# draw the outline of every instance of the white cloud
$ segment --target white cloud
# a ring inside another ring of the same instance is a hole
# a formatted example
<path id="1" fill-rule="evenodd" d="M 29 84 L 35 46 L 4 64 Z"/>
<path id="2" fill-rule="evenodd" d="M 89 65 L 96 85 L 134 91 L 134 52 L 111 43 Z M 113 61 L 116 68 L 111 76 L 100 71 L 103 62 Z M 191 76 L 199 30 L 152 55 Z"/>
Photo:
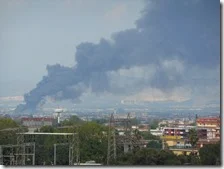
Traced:
<path id="1" fill-rule="evenodd" d="M 174 59 L 175 60 L 168 60 L 162 61 L 162 67 L 168 70 L 169 71 L 178 73 L 182 74 L 185 68 L 184 69 L 184 65 L 182 61 Z"/>

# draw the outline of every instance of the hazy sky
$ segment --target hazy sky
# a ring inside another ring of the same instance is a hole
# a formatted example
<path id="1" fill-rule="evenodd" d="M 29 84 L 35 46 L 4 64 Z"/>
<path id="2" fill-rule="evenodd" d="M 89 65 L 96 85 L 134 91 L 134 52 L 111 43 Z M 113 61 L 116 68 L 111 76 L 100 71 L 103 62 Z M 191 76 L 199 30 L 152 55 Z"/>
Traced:
<path id="1" fill-rule="evenodd" d="M 134 22 L 139 16 L 144 4 L 142 0 L 137 1 L 135 0 L 114 0 L 110 1 L 98 0 L 37 0 L 0 0 L 0 87 L 0 96 L 7 96 L 22 95 L 28 92 L 41 80 L 42 76 L 46 74 L 46 65 L 59 63 L 63 65 L 70 66 L 74 65 L 76 47 L 79 43 L 87 41 L 92 42 L 98 42 L 101 37 L 109 38 L 111 33 L 130 28 L 135 27 Z"/>
<path id="2" fill-rule="evenodd" d="M 29 107 L 35 107 L 44 97 L 49 96 L 57 100 L 69 99 L 75 102 L 78 98 L 85 104 L 91 100 L 91 104 L 98 101 L 120 100 L 125 99 L 152 102 L 173 102 L 179 104 L 183 103 L 189 106 L 219 106 L 220 92 L 220 5 L 218 0 L 147 0 L 113 0 L 109 1 L 99 0 L 40 0 L 36 1 L 26 0 L 0 0 L 0 86 L 0 96 L 22 95 L 31 91 L 25 98 L 27 104 L 25 109 Z M 76 68 L 72 67 L 77 63 Z"/>

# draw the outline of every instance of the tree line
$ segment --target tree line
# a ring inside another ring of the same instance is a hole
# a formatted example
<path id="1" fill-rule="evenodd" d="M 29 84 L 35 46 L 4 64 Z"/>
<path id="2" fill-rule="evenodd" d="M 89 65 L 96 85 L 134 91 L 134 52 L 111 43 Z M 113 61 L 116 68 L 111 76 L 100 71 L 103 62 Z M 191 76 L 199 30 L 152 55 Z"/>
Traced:
<path id="1" fill-rule="evenodd" d="M 221 160 L 220 143 L 208 145 L 204 145 L 203 147 L 199 149 L 199 156 L 193 154 L 187 155 L 176 155 L 171 151 L 167 149 L 165 150 L 162 149 L 162 143 L 160 137 L 154 136 L 148 132 L 138 132 L 135 134 L 140 134 L 140 136 L 147 140 L 153 140 L 148 143 L 146 148 L 133 150 L 134 152 L 124 153 L 120 150 L 116 161 L 112 161 L 110 165 L 221 165 Z M 83 121 L 76 116 L 71 116 L 71 118 L 62 122 L 60 127 L 44 126 L 35 132 L 69 132 L 79 132 L 80 148 L 80 162 L 85 162 L 91 160 L 93 160 L 99 163 L 106 165 L 107 151 L 107 137 L 108 127 L 103 125 L 102 122 L 104 120 L 96 121 L 92 121 L 87 122 Z M 62 138 L 51 136 L 38 136 L 36 139 L 36 154 L 35 165 L 51 165 L 53 161 L 54 152 L 53 145 L 55 142 L 59 142 Z M 16 144 L 16 131 L 12 130 L 8 132 L 4 129 L 17 128 L 21 125 L 9 118 L 0 118 L 0 145 L 9 144 Z M 64 145 L 65 146 L 57 146 L 57 165 L 69 165 L 68 158 L 68 146 Z M 195 142 L 195 136 L 191 139 Z"/>

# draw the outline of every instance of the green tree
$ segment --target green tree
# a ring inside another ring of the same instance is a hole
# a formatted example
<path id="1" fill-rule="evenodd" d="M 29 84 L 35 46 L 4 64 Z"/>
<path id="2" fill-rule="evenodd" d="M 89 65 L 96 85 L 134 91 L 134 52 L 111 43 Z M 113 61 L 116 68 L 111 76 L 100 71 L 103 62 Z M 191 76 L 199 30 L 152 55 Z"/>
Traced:
<path id="1" fill-rule="evenodd" d="M 62 126 L 70 126 L 79 124 L 83 123 L 83 119 L 82 121 L 78 116 L 74 115 L 73 114 L 70 118 L 63 121 L 61 123 Z"/>
<path id="2" fill-rule="evenodd" d="M 220 143 L 216 143 L 218 144 L 212 144 L 204 145 L 201 149 L 200 147 L 199 154 L 201 161 L 202 165 L 220 165 L 221 163 L 221 155 L 220 148 L 221 150 Z"/>
<path id="3" fill-rule="evenodd" d="M 188 163 L 189 163 L 188 156 L 186 155 L 180 154 L 182 155 L 178 155 L 178 158 L 182 165 Z"/>
<path id="4" fill-rule="evenodd" d="M 11 128 L 15 128 L 19 127 L 17 123 L 13 120 L 9 118 L 0 118 L 0 130 Z"/>
<path id="5" fill-rule="evenodd" d="M 190 164 L 193 165 L 200 165 L 201 163 L 200 159 L 198 155 L 190 154 L 189 157 L 190 160 L 189 161 Z"/>
<path id="6" fill-rule="evenodd" d="M 103 163 L 106 162 L 107 148 L 107 134 L 108 128 L 95 122 L 86 122 L 76 123 L 77 118 L 73 117 L 66 125 L 69 124 L 68 127 L 64 128 L 55 128 L 51 126 L 44 126 L 40 128 L 40 132 L 60 132 L 73 133 L 77 133 L 79 134 L 80 148 L 80 158 L 81 162 L 85 162 L 90 160 L 94 160 L 97 162 Z M 63 140 L 62 136 L 42 136 L 42 135 L 37 137 L 38 146 L 42 147 L 36 151 L 38 152 L 36 163 L 42 165 L 45 160 L 45 165 L 50 165 L 53 160 L 53 155 L 54 149 L 53 145 L 56 143 L 60 143 L 61 139 Z M 59 144 L 57 147 L 57 164 L 62 165 L 68 165 L 68 147 L 65 145 L 61 145 Z"/>
<path id="7" fill-rule="evenodd" d="M 94 119 L 91 121 L 98 123 L 99 124 L 103 124 L 108 122 L 108 119 L 100 118 L 102 119 Z"/>
<path id="8" fill-rule="evenodd" d="M 160 140 L 161 141 L 155 140 L 157 141 L 150 141 L 147 145 L 148 149 L 149 148 L 162 149 L 162 141 Z"/>
<path id="9" fill-rule="evenodd" d="M 158 161 L 157 155 L 158 157 L 158 151 L 153 149 L 143 149 L 137 152 L 136 153 L 133 158 L 132 161 L 133 161 L 132 164 L 135 165 L 156 165 L 158 163 L 157 159 Z"/>
<path id="10" fill-rule="evenodd" d="M 118 154 L 117 161 L 113 161 L 113 158 L 110 162 L 110 164 L 113 165 L 132 165 L 133 163 L 134 154 L 132 152 L 122 153 L 124 152 Z"/>
<path id="11" fill-rule="evenodd" d="M 79 130 L 80 148 L 80 160 L 83 162 L 90 160 L 94 160 L 97 162 L 104 163 L 106 162 L 107 148 L 107 134 L 108 128 L 95 122 L 87 122 L 81 125 L 80 126 Z"/>
<path id="12" fill-rule="evenodd" d="M 181 164 L 180 160 L 178 158 L 172 151 L 168 150 L 162 150 L 158 153 L 157 157 L 157 161 L 158 159 L 157 165 L 174 165 Z"/>
<path id="13" fill-rule="evenodd" d="M 189 139 L 192 146 L 193 147 L 195 147 L 197 143 L 199 138 L 198 139 L 197 130 L 193 128 L 189 130 Z"/>
<path id="14" fill-rule="evenodd" d="M 156 129 L 158 126 L 159 120 L 157 119 L 153 119 L 150 123 L 150 128 L 152 129 Z"/>
<path id="15" fill-rule="evenodd" d="M 40 128 L 40 132 L 47 132 L 45 133 L 49 132 L 47 133 L 53 133 L 55 130 L 56 129 L 52 126 L 43 126 Z"/>
<path id="16" fill-rule="evenodd" d="M 17 137 L 16 133 L 18 132 L 18 129 L 19 125 L 13 120 L 9 118 L 0 118 L 0 145 L 7 144 L 16 144 L 16 135 Z"/>
<path id="17" fill-rule="evenodd" d="M 59 145 L 61 144 L 57 145 L 57 155 L 56 159 L 57 165 L 68 165 L 69 163 L 69 146 L 67 145 Z"/>
<path id="18" fill-rule="evenodd" d="M 156 136 L 151 134 L 149 130 L 148 132 L 140 132 L 141 136 L 142 134 L 143 139 L 148 140 L 160 140 L 162 139 L 158 136 Z"/>
<path id="19" fill-rule="evenodd" d="M 182 164 L 181 160 L 173 152 L 169 150 L 162 150 L 160 151 L 155 149 L 145 148 L 135 152 L 136 153 L 131 152 L 124 154 L 118 155 L 117 161 L 115 161 L 114 160 L 113 165 L 178 165 Z M 186 160 L 182 160 L 184 164 L 185 161 Z"/>

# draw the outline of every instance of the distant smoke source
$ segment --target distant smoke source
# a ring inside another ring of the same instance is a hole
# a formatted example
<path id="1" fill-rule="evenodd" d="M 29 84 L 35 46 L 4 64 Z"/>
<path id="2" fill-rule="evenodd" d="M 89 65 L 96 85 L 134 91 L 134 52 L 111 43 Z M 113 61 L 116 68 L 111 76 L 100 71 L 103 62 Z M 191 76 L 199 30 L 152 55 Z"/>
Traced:
<path id="1" fill-rule="evenodd" d="M 19 105 L 15 112 L 28 111 L 33 112 L 39 104 L 44 104 L 44 97 L 49 96 L 57 100 L 62 100 L 66 99 L 78 101 L 83 92 L 90 88 L 92 92 L 99 93 L 105 91 L 112 92 L 117 92 L 109 83 L 109 79 L 108 72 L 112 71 L 116 71 L 123 68 L 131 68 L 134 66 L 146 66 L 150 64 L 156 65 L 156 71 L 154 77 L 143 85 L 150 85 L 159 89 L 164 90 L 174 87 L 181 84 L 182 75 L 177 71 L 172 73 L 172 78 L 169 77 L 169 73 L 165 68 L 161 66 L 161 61 L 167 60 L 171 62 L 176 60 L 182 62 L 187 65 L 196 65 L 206 67 L 210 67 L 219 64 L 219 55 L 220 48 L 219 44 L 220 28 L 220 6 L 219 1 L 214 1 L 210 0 L 200 1 L 190 0 L 186 1 L 174 0 L 155 0 L 147 2 L 145 9 L 141 18 L 136 21 L 136 28 L 131 29 L 112 34 L 111 41 L 103 39 L 97 44 L 89 43 L 82 43 L 78 45 L 75 58 L 77 63 L 76 67 L 71 68 L 58 65 L 47 66 L 48 75 L 43 77 L 42 81 L 39 82 L 36 87 L 24 96 L 25 105 Z"/>

